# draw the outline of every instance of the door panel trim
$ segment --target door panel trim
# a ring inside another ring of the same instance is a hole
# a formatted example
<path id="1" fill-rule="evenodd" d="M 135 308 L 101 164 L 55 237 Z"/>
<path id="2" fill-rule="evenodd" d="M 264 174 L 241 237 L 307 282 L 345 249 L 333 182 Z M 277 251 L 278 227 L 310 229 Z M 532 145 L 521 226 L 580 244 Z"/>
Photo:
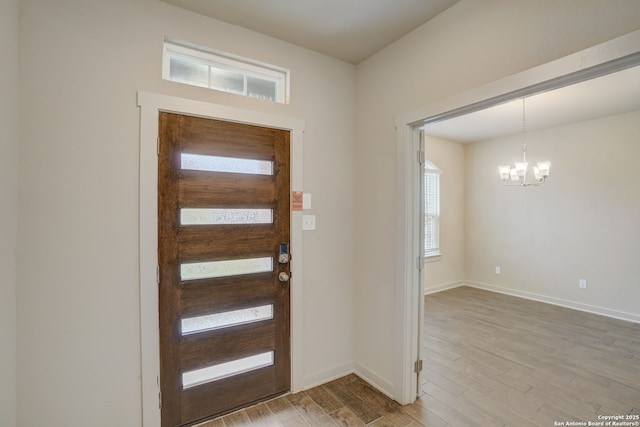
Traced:
<path id="1" fill-rule="evenodd" d="M 140 139 L 139 252 L 140 318 L 141 340 L 142 406 L 142 427 L 155 427 L 160 425 L 159 394 L 160 390 L 158 382 L 160 369 L 158 325 L 158 292 L 156 280 L 158 228 L 157 215 L 157 184 L 158 160 L 157 156 L 158 114 L 163 111 L 286 130 L 290 130 L 291 156 L 290 178 L 291 190 L 303 191 L 302 168 L 302 147 L 304 127 L 304 120 L 215 104 L 140 91 L 137 95 L 137 104 L 140 109 Z M 302 212 L 291 212 L 291 248 L 293 255 L 291 262 L 291 270 L 295 275 L 291 283 L 291 386 L 293 393 L 303 389 L 302 330 L 303 273 Z"/>

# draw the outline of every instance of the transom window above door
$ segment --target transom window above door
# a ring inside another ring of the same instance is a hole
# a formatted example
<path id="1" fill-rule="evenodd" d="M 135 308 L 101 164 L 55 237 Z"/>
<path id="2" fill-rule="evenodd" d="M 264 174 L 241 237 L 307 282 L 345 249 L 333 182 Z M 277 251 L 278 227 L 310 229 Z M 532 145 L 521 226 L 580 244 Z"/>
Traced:
<path id="1" fill-rule="evenodd" d="M 288 103 L 289 70 L 273 65 L 260 62 L 255 60 L 186 43 L 166 39 L 164 43 L 163 62 L 163 79 L 190 85 L 212 89 L 280 103 Z"/>

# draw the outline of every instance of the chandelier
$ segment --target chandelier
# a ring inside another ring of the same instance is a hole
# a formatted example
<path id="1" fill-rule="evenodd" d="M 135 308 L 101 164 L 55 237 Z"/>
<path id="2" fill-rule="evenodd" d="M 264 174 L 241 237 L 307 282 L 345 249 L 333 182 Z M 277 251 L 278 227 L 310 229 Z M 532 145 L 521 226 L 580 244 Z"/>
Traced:
<path id="1" fill-rule="evenodd" d="M 515 162 L 513 166 L 498 166 L 500 177 L 504 184 L 508 186 L 538 186 L 544 183 L 549 176 L 550 166 L 550 162 L 546 161 L 538 162 L 533 168 L 533 181 L 527 181 L 528 164 L 526 157 L 526 131 L 525 108 L 525 98 L 522 98 L 522 123 L 523 143 L 522 148 L 523 158 L 522 162 Z"/>

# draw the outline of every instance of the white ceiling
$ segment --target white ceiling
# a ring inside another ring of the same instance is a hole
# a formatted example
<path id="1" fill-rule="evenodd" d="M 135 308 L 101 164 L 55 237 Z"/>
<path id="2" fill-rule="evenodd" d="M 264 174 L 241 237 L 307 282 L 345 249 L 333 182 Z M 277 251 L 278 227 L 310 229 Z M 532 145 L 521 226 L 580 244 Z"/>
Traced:
<path id="1" fill-rule="evenodd" d="M 417 28 L 459 1 L 460 0 L 161 0 L 170 4 L 226 22 L 253 30 L 354 64 L 358 63 Z"/>
<path id="2" fill-rule="evenodd" d="M 640 110 L 640 66 L 631 68 L 586 81 L 525 98 L 526 131 L 539 130 L 561 125 Z M 426 125 L 426 134 L 465 143 L 479 141 L 522 132 L 523 128 L 522 116 L 523 112 L 522 100 L 517 100 L 455 118 Z"/>
<path id="3" fill-rule="evenodd" d="M 160 0 L 167 3 L 264 34 L 355 64 L 360 62 L 433 18 L 460 0 Z M 530 131 L 632 111 L 640 110 L 640 66 L 624 71 L 526 98 L 526 128 Z M 425 127 L 428 134 L 465 143 L 504 136 L 522 131 L 522 100 L 517 100 L 453 119 L 430 124 Z"/>

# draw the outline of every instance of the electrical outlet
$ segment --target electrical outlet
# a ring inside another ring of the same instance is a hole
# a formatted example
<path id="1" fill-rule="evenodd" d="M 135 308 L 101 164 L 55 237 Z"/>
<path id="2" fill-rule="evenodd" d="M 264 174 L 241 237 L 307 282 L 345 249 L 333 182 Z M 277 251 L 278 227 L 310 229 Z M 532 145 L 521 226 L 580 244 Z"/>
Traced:
<path id="1" fill-rule="evenodd" d="M 579 288 L 584 289 L 588 288 L 587 287 L 587 280 L 585 279 L 579 279 Z"/>
<path id="2" fill-rule="evenodd" d="M 316 228 L 316 216 L 314 215 L 303 215 L 303 230 L 315 230 Z"/>
<path id="3" fill-rule="evenodd" d="M 501 274 L 501 267 L 497 266 L 495 268 L 495 273 L 497 274 Z"/>

